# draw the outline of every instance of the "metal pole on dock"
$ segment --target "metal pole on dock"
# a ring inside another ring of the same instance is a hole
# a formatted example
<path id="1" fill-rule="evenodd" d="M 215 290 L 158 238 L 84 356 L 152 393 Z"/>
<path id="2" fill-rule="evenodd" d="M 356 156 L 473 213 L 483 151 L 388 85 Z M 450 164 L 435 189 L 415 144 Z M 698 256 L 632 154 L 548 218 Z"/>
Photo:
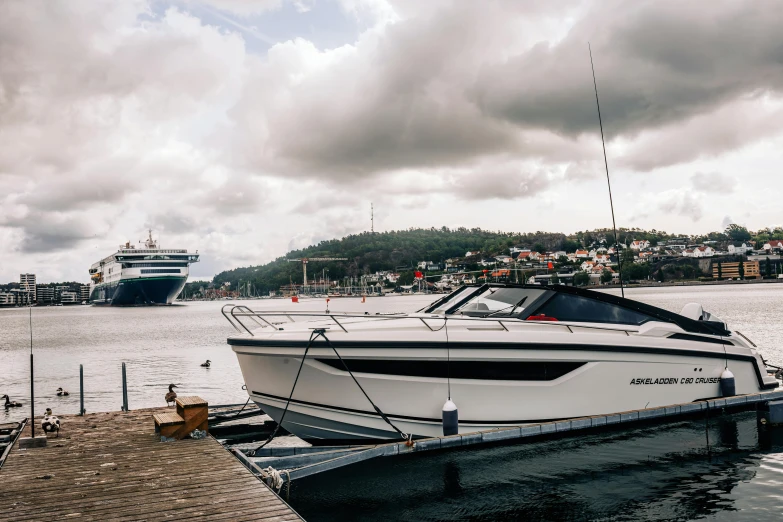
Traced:
<path id="1" fill-rule="evenodd" d="M 35 439 L 35 423 L 34 400 L 34 367 L 33 344 L 32 319 L 32 306 L 28 309 L 29 311 L 30 340 L 30 369 L 31 409 L 31 437 Z"/>
<path id="2" fill-rule="evenodd" d="M 80 384 L 80 406 L 79 415 L 82 416 L 85 414 L 84 401 L 84 396 L 83 373 L 83 366 L 84 365 L 80 364 L 80 376 L 79 380 Z"/>
<path id="3" fill-rule="evenodd" d="M 31 424 L 30 422 L 31 430 L 31 437 L 35 439 L 35 423 L 34 400 L 34 357 L 31 348 L 30 359 L 30 366 L 31 380 L 30 384 L 31 392 Z"/>
<path id="4" fill-rule="evenodd" d="M 123 403 L 122 410 L 126 412 L 129 411 L 128 405 L 127 386 L 126 365 L 123 361 L 122 366 L 122 387 Z"/>

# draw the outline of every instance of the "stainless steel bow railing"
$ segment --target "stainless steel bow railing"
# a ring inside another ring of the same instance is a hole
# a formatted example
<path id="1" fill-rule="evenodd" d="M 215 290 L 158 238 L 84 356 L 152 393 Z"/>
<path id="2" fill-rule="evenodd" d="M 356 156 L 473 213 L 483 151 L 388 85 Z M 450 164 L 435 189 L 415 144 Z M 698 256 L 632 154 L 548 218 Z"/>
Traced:
<path id="1" fill-rule="evenodd" d="M 336 312 L 296 312 L 280 311 L 274 312 L 254 311 L 244 305 L 235 305 L 230 303 L 224 305 L 221 309 L 221 313 L 238 332 L 254 335 L 251 329 L 243 322 L 242 318 L 248 318 L 262 328 L 270 327 L 277 331 L 281 324 L 296 322 L 296 317 L 303 317 L 327 319 L 337 325 L 343 332 L 348 333 L 345 323 L 341 323 L 339 319 L 348 319 L 352 318 L 365 319 L 397 320 L 411 317 L 407 314 L 401 313 L 383 314 L 377 313 L 373 315 L 367 314 Z M 288 321 L 275 321 L 275 318 L 284 318 Z M 419 318 L 425 325 L 429 326 L 423 318 Z"/>

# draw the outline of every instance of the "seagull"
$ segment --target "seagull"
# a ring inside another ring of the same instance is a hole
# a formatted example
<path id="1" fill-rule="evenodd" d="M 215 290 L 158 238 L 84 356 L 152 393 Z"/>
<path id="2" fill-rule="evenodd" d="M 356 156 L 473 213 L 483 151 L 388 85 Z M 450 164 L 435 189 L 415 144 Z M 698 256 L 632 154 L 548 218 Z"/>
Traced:
<path id="1" fill-rule="evenodd" d="M 56 436 L 59 437 L 60 421 L 56 416 L 53 416 L 51 408 L 47 408 L 46 412 L 41 424 L 44 433 L 56 433 Z"/>
<path id="2" fill-rule="evenodd" d="M 176 392 L 173 391 L 173 387 L 174 388 L 178 387 L 174 384 L 170 384 L 168 388 L 169 392 L 165 395 L 165 399 L 168 407 L 169 403 L 174 403 L 177 396 Z"/>
<path id="3" fill-rule="evenodd" d="M 65 396 L 69 396 L 69 392 L 68 391 L 64 391 L 61 387 L 57 389 L 57 396 L 61 396 L 59 397 Z"/>
<path id="4" fill-rule="evenodd" d="M 209 368 L 211 366 L 211 362 L 210 360 L 206 360 L 206 362 L 201 364 L 201 367 Z"/>
<path id="5" fill-rule="evenodd" d="M 22 404 L 18 402 L 14 402 L 10 401 L 10 399 L 8 395 L 3 395 L 0 399 L 5 399 L 5 403 L 4 405 L 5 409 L 7 409 L 13 407 L 20 407 L 23 405 Z"/>

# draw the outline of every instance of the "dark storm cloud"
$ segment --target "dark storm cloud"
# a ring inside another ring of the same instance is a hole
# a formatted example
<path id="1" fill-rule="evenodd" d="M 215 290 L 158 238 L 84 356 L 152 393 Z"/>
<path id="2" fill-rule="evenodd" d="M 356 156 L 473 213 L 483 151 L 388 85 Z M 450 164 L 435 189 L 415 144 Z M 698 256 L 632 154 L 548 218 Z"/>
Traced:
<path id="1" fill-rule="evenodd" d="M 460 2 L 393 24 L 350 47 L 322 52 L 304 42 L 288 42 L 271 50 L 269 61 L 261 66 L 233 115 L 246 129 L 264 129 L 265 147 L 258 147 L 257 133 L 248 132 L 241 156 L 246 165 L 265 168 L 283 175 L 347 181 L 401 168 L 461 167 L 483 157 L 502 154 L 563 164 L 593 159 L 594 152 L 585 152 L 581 135 L 597 136 L 598 125 L 587 44 L 592 42 L 607 138 L 656 140 L 646 135 L 715 113 L 739 100 L 757 100 L 766 94 L 779 95 L 783 87 L 783 10 L 772 3 L 703 2 L 598 2 L 572 12 L 566 3 L 528 13 L 516 2 Z M 711 133 L 676 137 L 681 142 L 672 154 L 646 147 L 629 150 L 618 162 L 633 169 L 648 170 L 735 148 L 780 130 L 780 125 L 749 133 L 733 132 L 738 115 L 728 112 L 710 120 Z M 563 20 L 573 15 L 577 21 L 561 37 L 549 36 L 527 43 L 519 24 L 544 24 L 557 14 Z M 682 146 L 682 138 L 692 139 L 693 147 Z M 258 125 L 259 113 L 265 114 L 264 125 Z"/>
<path id="2" fill-rule="evenodd" d="M 783 9 L 771 2 L 740 3 L 736 2 L 647 2 L 601 2 L 576 24 L 561 42 L 540 42 L 529 50 L 502 63 L 484 67 L 473 89 L 475 101 L 486 112 L 524 127 L 538 127 L 573 136 L 598 130 L 587 42 L 591 42 L 607 136 L 630 135 L 706 112 L 740 96 L 783 90 Z"/>

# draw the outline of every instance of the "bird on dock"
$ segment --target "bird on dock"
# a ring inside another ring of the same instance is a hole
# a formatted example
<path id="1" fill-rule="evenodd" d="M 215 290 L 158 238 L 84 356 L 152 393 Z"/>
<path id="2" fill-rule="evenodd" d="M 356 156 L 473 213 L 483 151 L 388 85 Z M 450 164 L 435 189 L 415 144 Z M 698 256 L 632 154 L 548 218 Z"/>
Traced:
<path id="1" fill-rule="evenodd" d="M 21 403 L 17 402 L 11 401 L 8 395 L 3 395 L 0 399 L 0 400 L 4 399 L 5 401 L 4 407 L 7 409 L 13 407 L 21 407 L 22 405 Z"/>
<path id="2" fill-rule="evenodd" d="M 210 360 L 205 360 L 207 361 L 203 363 L 199 366 L 206 368 L 209 368 L 211 366 L 211 362 Z"/>
<path id="3" fill-rule="evenodd" d="M 176 392 L 173 391 L 173 387 L 174 388 L 178 387 L 174 384 L 170 384 L 168 388 L 169 392 L 165 395 L 165 399 L 168 407 L 169 403 L 174 403 L 177 396 Z"/>
<path id="4" fill-rule="evenodd" d="M 57 396 L 61 396 L 60 397 L 64 396 L 68 396 L 70 395 L 68 391 L 64 391 L 61 387 L 57 389 Z"/>
<path id="5" fill-rule="evenodd" d="M 59 437 L 60 422 L 58 418 L 52 414 L 51 408 L 47 408 L 46 412 L 41 424 L 44 433 L 56 433 L 56 436 Z"/>

